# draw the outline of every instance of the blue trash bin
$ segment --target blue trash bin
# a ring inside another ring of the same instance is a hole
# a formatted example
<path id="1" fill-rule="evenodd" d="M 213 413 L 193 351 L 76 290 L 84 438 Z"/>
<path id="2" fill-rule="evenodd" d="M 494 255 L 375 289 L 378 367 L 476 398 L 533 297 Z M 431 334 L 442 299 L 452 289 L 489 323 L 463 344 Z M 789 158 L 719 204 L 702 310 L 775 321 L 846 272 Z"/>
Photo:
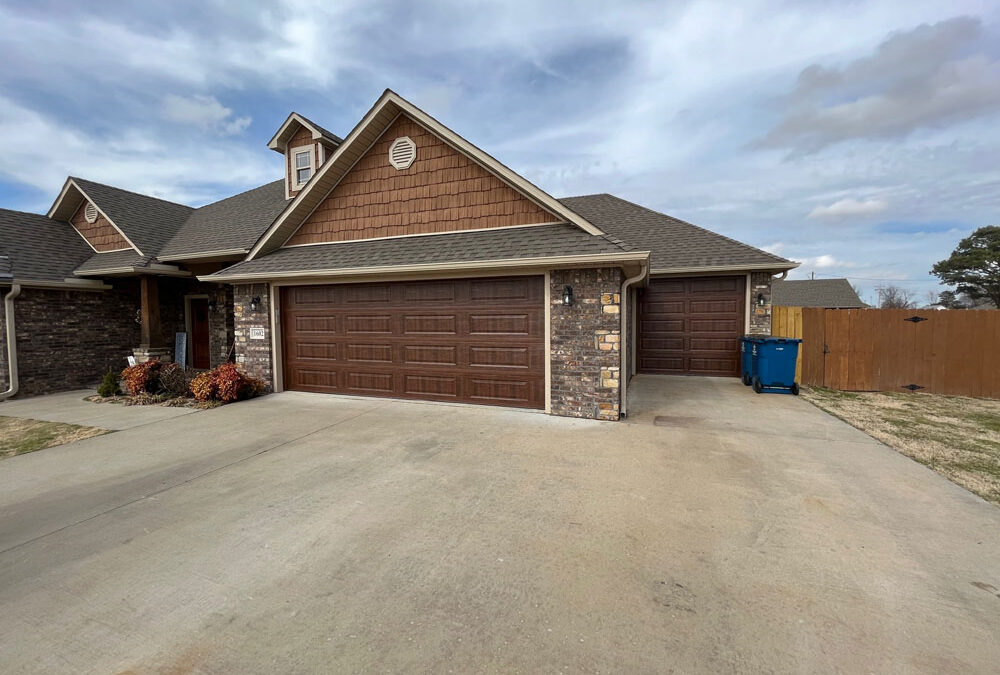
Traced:
<path id="1" fill-rule="evenodd" d="M 755 393 L 776 392 L 799 394 L 799 388 L 795 380 L 796 360 L 801 339 L 768 337 L 755 339 L 753 346 L 753 367 L 752 383 Z"/>
<path id="2" fill-rule="evenodd" d="M 745 386 L 751 386 L 754 375 L 753 344 L 759 338 L 747 336 L 741 336 L 739 339 L 740 346 L 741 372 L 741 380 Z"/>

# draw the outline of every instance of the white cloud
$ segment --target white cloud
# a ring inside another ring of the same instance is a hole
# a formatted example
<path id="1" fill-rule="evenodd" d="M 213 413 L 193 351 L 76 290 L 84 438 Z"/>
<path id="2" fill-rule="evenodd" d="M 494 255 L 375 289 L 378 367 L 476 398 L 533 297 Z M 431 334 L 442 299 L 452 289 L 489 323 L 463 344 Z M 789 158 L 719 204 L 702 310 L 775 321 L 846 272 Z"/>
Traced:
<path id="1" fill-rule="evenodd" d="M 870 199 L 862 201 L 851 198 L 845 198 L 826 206 L 818 206 L 809 213 L 808 218 L 813 219 L 843 219 L 876 215 L 884 212 L 888 207 L 888 203 L 880 199 Z"/>
<path id="2" fill-rule="evenodd" d="M 251 124 L 251 116 L 234 117 L 232 109 L 224 106 L 213 96 L 196 95 L 187 97 L 170 94 L 163 99 L 163 115 L 166 120 L 195 126 L 203 130 L 213 131 L 225 135 L 233 135 L 243 132 Z"/>

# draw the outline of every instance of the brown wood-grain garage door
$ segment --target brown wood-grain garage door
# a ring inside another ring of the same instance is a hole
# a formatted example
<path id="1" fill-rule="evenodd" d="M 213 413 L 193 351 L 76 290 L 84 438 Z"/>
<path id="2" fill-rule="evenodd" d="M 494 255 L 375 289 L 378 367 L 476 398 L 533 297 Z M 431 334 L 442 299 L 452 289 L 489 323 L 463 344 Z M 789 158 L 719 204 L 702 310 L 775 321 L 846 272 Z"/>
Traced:
<path id="1" fill-rule="evenodd" d="M 638 371 L 644 373 L 739 376 L 739 337 L 744 333 L 745 299 L 745 276 L 654 279 L 641 291 L 638 333 Z"/>
<path id="2" fill-rule="evenodd" d="M 544 278 L 518 277 L 282 287 L 280 300 L 283 352 L 283 385 L 288 390 L 469 402 L 473 403 L 536 408 L 544 408 Z"/>

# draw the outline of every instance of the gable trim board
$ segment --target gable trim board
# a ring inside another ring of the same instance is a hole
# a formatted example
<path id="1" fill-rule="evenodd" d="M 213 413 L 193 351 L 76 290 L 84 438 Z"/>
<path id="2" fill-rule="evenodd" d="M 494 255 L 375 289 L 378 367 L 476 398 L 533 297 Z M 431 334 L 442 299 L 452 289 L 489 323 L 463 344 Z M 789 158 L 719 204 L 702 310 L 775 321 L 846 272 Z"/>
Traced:
<path id="1" fill-rule="evenodd" d="M 649 251 L 528 258 L 518 258 L 480 261 L 431 263 L 425 264 L 324 269 L 304 271 L 275 271 L 226 275 L 224 271 L 197 277 L 202 281 L 237 283 L 242 282 L 300 278 L 321 279 L 353 276 L 470 270 L 483 271 L 508 268 L 536 269 L 540 267 L 554 268 L 621 266 L 625 263 L 647 263 L 649 258 Z"/>
<path id="2" fill-rule="evenodd" d="M 342 179 L 379 139 L 401 114 L 405 114 L 459 152 L 463 153 L 482 167 L 544 209 L 594 235 L 603 235 L 602 231 L 554 198 L 390 90 L 386 91 L 331 156 L 306 184 L 283 214 L 279 216 L 252 249 L 247 259 L 251 260 L 280 247 L 317 208 Z M 354 147 L 364 142 L 364 148 Z M 362 138 L 367 131 L 368 137 Z"/>
<path id="3" fill-rule="evenodd" d="M 283 152 L 282 145 L 287 144 L 288 139 L 281 140 L 287 135 L 288 129 L 293 122 L 297 123 L 311 132 L 312 140 L 321 142 L 325 141 L 332 144 L 339 142 L 343 142 L 343 139 L 329 137 L 323 133 L 321 127 L 296 112 L 292 112 L 277 131 L 267 143 L 268 148 L 279 152 Z"/>
<path id="4" fill-rule="evenodd" d="M 56 218 L 55 214 L 59 212 L 68 193 L 69 188 L 72 187 L 78 191 L 84 200 L 88 201 L 94 205 L 100 215 L 104 217 L 136 252 L 141 255 L 145 255 L 125 233 L 104 211 L 99 204 L 95 201 L 70 177 L 66 181 L 59 195 L 48 212 L 47 217 L 59 220 L 65 220 L 62 218 Z M 87 242 L 95 252 L 100 252 L 89 241 Z M 79 203 L 70 216 L 76 213 L 80 206 Z M 76 227 L 71 225 L 75 231 L 76 231 L 86 240 Z M 116 250 L 128 250 L 127 248 Z M 113 251 L 102 251 L 107 253 Z M 68 221 L 69 217 L 64 219 Z"/>

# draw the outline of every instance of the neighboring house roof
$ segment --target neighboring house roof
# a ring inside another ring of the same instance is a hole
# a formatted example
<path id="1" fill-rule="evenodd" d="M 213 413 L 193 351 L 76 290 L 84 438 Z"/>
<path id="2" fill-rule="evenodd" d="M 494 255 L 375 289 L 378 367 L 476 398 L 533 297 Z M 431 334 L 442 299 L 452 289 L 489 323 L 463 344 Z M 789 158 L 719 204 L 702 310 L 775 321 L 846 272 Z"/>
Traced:
<path id="1" fill-rule="evenodd" d="M 606 232 L 612 234 L 636 249 L 650 250 L 650 273 L 667 272 L 677 273 L 737 269 L 783 270 L 797 267 L 796 263 L 724 236 L 609 194 L 597 194 L 563 199 L 559 200 Z"/>
<path id="2" fill-rule="evenodd" d="M 572 258 L 576 256 L 588 256 L 608 261 L 645 258 L 645 252 L 629 251 L 612 237 L 591 235 L 570 224 L 545 225 L 369 240 L 284 248 L 259 258 L 242 262 L 203 279 L 212 280 L 279 276 L 283 274 L 331 272 L 358 273 L 362 270 L 383 270 L 464 263 L 479 265 L 486 262 L 513 261 L 528 263 L 531 259 Z"/>
<path id="3" fill-rule="evenodd" d="M 781 306 L 839 308 L 863 308 L 868 306 L 859 297 L 847 279 L 802 280 L 773 280 L 771 304 Z"/>
<path id="4" fill-rule="evenodd" d="M 0 209 L 0 255 L 6 256 L 14 278 L 19 280 L 58 281 L 73 277 L 73 270 L 94 253 L 86 242 L 68 223 L 54 220 L 38 214 Z"/>
<path id="5" fill-rule="evenodd" d="M 247 253 L 257 240 L 283 210 L 288 202 L 285 197 L 284 180 L 279 180 L 228 198 L 195 209 L 157 255 L 160 260 L 175 260 L 203 256 L 213 253 Z"/>

